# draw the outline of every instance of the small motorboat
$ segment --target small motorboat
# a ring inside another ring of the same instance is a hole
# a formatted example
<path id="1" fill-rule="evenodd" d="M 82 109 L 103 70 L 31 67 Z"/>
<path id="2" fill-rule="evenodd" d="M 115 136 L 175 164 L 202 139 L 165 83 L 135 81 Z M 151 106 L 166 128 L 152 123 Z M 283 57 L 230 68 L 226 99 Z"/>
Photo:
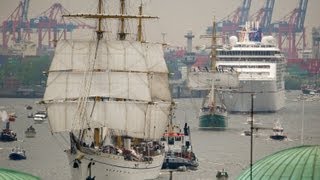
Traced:
<path id="1" fill-rule="evenodd" d="M 228 173 L 224 170 L 226 169 L 222 169 L 222 170 L 217 172 L 216 177 L 218 180 L 224 180 L 228 179 Z"/>
<path id="2" fill-rule="evenodd" d="M 25 137 L 30 138 L 31 138 L 35 137 L 36 133 L 35 129 L 31 124 L 30 128 L 29 126 L 25 132 Z"/>
<path id="3" fill-rule="evenodd" d="M 32 106 L 28 105 L 24 108 L 26 108 L 26 110 L 32 110 L 34 108 Z"/>
<path id="4" fill-rule="evenodd" d="M 34 118 L 33 113 L 29 113 L 27 117 L 29 118 L 33 118 L 33 116 Z"/>
<path id="5" fill-rule="evenodd" d="M 26 159 L 26 154 L 24 149 L 22 148 L 16 147 L 14 148 L 13 148 L 9 156 L 10 160 L 21 160 Z"/>
<path id="6" fill-rule="evenodd" d="M 273 130 L 273 135 L 270 135 L 270 138 L 274 140 L 283 140 L 287 138 L 287 137 L 283 132 L 284 129 L 283 128 L 281 125 L 280 121 L 276 121 L 272 130 Z"/>
<path id="7" fill-rule="evenodd" d="M 45 119 L 41 117 L 34 116 L 33 118 L 35 123 L 38 124 L 40 124 L 45 121 Z"/>
<path id="8" fill-rule="evenodd" d="M 245 130 L 244 133 L 245 136 L 251 136 L 251 131 L 249 130 Z"/>
<path id="9" fill-rule="evenodd" d="M 39 117 L 44 119 L 47 118 L 47 112 L 45 111 L 39 111 L 35 113 L 34 116 L 35 117 Z"/>

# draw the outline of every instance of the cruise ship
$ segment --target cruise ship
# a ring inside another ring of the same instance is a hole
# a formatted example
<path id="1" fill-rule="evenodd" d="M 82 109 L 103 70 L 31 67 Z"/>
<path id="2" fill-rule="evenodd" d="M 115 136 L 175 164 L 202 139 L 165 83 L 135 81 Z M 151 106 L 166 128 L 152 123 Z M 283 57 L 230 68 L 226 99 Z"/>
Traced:
<path id="1" fill-rule="evenodd" d="M 229 37 L 229 43 L 218 48 L 217 51 L 217 63 L 216 67 L 221 71 L 233 69 L 239 73 L 240 86 L 237 91 L 224 92 L 224 98 L 225 104 L 229 112 L 251 112 L 251 95 L 254 94 L 253 107 L 253 112 L 275 112 L 284 107 L 285 98 L 284 94 L 285 90 L 284 85 L 284 78 L 286 59 L 277 46 L 275 39 L 271 36 L 263 36 L 256 23 L 247 23 L 239 33 L 239 37 L 233 36 Z"/>

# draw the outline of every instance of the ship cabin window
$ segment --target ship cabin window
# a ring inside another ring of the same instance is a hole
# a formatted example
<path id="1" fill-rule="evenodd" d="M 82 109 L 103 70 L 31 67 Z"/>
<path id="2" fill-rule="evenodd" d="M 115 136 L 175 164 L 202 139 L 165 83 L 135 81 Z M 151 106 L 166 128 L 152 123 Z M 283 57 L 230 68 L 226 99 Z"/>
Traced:
<path id="1" fill-rule="evenodd" d="M 270 69 L 270 65 L 221 65 L 217 66 L 220 68 L 227 69 L 232 68 L 230 67 L 235 68 L 253 68 L 257 69 L 255 68 L 266 69 Z"/>
<path id="2" fill-rule="evenodd" d="M 245 56 L 274 56 L 276 54 L 280 54 L 279 52 L 275 51 L 218 51 L 218 55 L 227 56 L 242 56 L 240 55 Z"/>
<path id="3" fill-rule="evenodd" d="M 174 145 L 174 137 L 168 137 L 168 144 L 170 145 Z"/>

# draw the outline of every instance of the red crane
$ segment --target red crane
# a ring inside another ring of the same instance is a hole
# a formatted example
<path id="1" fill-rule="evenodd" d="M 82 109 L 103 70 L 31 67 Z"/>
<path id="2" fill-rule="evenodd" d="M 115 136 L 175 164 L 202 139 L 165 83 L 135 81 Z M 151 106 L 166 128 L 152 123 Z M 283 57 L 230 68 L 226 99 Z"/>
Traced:
<path id="1" fill-rule="evenodd" d="M 2 43 L 3 49 L 7 49 L 9 40 L 11 40 L 15 43 L 17 43 L 26 40 L 30 40 L 30 25 L 27 17 L 29 2 L 29 0 L 23 0 L 25 1 L 20 1 L 20 3 L 5 21 L 4 20 L 1 27 L 0 27 L 2 34 Z"/>
<path id="2" fill-rule="evenodd" d="M 297 58 L 298 54 L 297 50 L 300 49 L 305 49 L 306 45 L 305 36 L 305 31 L 304 22 L 306 14 L 307 8 L 308 0 L 300 0 L 299 3 L 298 7 L 285 16 L 279 21 L 271 24 L 271 32 L 277 33 L 278 37 L 278 44 L 280 49 L 285 52 L 288 58 Z M 295 40 L 298 35 L 298 41 Z"/>
<path id="3" fill-rule="evenodd" d="M 81 21 L 77 19 L 72 19 L 74 20 L 63 18 L 62 15 L 66 14 L 70 14 L 70 12 L 63 7 L 60 3 L 54 3 L 50 8 L 46 10 L 37 17 L 30 20 L 30 27 L 33 29 L 37 29 L 38 33 L 38 49 L 42 49 L 43 47 L 43 41 L 47 36 L 47 40 L 48 48 L 52 48 L 55 42 L 61 38 L 66 39 L 67 35 L 67 32 L 72 32 L 74 29 L 79 28 L 86 28 L 95 29 L 95 27 L 88 25 Z"/>
<path id="4" fill-rule="evenodd" d="M 216 26 L 216 31 L 222 33 L 220 37 L 224 37 L 232 35 L 236 35 L 238 29 L 239 30 L 240 30 L 240 26 L 245 24 L 247 21 L 249 17 L 249 13 L 251 5 L 251 0 L 243 0 L 242 5 L 232 12 L 226 17 L 219 21 Z M 213 34 L 212 33 L 212 26 L 211 26 L 207 28 L 206 33 L 209 35 Z M 224 38 L 222 38 L 223 43 L 225 42 Z"/>
<path id="5" fill-rule="evenodd" d="M 29 6 L 29 0 L 25 0 L 20 2 L 18 6 L 5 21 L 4 20 L 0 29 L 2 33 L 2 47 L 4 50 L 8 50 L 8 44 L 10 40 L 14 43 L 22 42 L 27 40 L 30 41 L 32 33 L 37 33 L 38 41 L 38 50 L 44 49 L 44 43 L 48 45 L 48 48 L 52 48 L 54 46 L 54 42 L 62 38 L 66 39 L 67 36 L 67 32 L 71 32 L 75 29 L 80 28 L 86 28 L 95 29 L 95 27 L 88 25 L 81 21 L 77 19 L 69 19 L 62 18 L 62 14 L 71 14 L 59 3 L 55 3 L 48 9 L 35 18 L 31 18 L 29 22 L 27 15 Z M 48 41 L 45 43 L 45 39 Z"/>

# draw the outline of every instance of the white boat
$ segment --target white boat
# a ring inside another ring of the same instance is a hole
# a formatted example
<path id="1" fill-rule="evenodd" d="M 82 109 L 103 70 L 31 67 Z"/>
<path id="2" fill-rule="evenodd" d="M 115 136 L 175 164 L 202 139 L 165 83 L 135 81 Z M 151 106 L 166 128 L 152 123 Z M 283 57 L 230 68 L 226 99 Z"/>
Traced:
<path id="1" fill-rule="evenodd" d="M 287 138 L 287 136 L 283 133 L 284 129 L 281 124 L 279 120 L 277 120 L 274 124 L 273 129 L 272 127 L 273 134 L 271 135 L 270 136 L 271 139 L 278 140 L 283 140 Z"/>
<path id="2" fill-rule="evenodd" d="M 32 116 L 42 118 L 44 119 L 47 118 L 47 112 L 45 111 L 39 111 L 37 112 Z"/>
<path id="3" fill-rule="evenodd" d="M 33 117 L 34 123 L 39 124 L 43 123 L 45 120 L 44 118 L 35 116 Z"/>
<path id="4" fill-rule="evenodd" d="M 141 19 L 155 18 L 142 15 L 142 6 L 139 7 L 140 15 L 124 15 L 125 1 L 121 0 L 121 10 L 119 15 L 107 15 L 102 12 L 103 3 L 99 0 L 98 14 L 86 14 L 64 15 L 69 17 L 97 18 L 98 22 L 95 40 L 64 40 L 58 41 L 48 75 L 47 85 L 42 103 L 44 103 L 47 109 L 49 124 L 52 132 L 57 133 L 70 132 L 70 149 L 66 150 L 71 166 L 72 179 L 102 179 L 125 180 L 154 179 L 158 177 L 164 158 L 164 149 L 160 143 L 160 139 L 166 128 L 173 105 L 169 89 L 168 76 L 168 70 L 163 55 L 162 44 L 145 42 L 141 35 Z M 102 20 L 106 18 L 115 18 L 120 20 L 120 29 L 116 40 L 103 38 Z M 139 19 L 137 40 L 130 40 L 124 31 L 126 23 L 130 19 Z"/>
<path id="5" fill-rule="evenodd" d="M 276 112 L 284 107 L 285 98 L 284 79 L 285 67 L 286 61 L 284 56 L 280 51 L 275 42 L 275 39 L 271 36 L 262 37 L 258 24 L 254 23 L 246 23 L 246 26 L 240 32 L 239 38 L 235 36 L 230 37 L 230 44 L 225 45 L 217 49 L 217 68 L 218 68 L 224 71 L 232 68 L 238 72 L 239 72 L 240 87 L 238 91 L 225 92 L 224 98 L 228 111 L 235 112 L 249 112 L 251 109 L 251 94 L 255 94 L 254 105 L 254 112 Z"/>

